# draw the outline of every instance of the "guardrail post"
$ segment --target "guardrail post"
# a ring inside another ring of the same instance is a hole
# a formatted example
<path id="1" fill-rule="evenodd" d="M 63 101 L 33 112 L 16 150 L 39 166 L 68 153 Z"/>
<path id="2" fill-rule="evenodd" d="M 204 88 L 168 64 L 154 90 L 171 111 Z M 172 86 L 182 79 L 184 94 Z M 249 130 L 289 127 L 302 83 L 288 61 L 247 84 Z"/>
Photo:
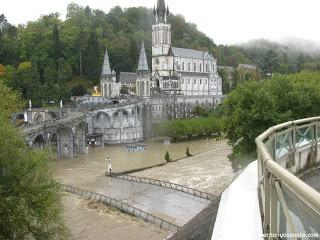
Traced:
<path id="1" fill-rule="evenodd" d="M 278 234 L 278 201 L 277 194 L 275 188 L 275 180 L 273 176 L 271 174 L 270 183 L 270 205 L 270 233 L 276 234 L 277 232 Z"/>

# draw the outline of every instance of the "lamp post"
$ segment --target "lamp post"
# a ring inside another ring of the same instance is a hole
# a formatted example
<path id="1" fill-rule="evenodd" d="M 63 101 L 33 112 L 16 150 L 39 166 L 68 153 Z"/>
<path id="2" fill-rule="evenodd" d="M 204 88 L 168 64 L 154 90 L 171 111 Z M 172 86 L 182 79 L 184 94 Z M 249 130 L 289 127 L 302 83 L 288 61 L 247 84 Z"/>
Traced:
<path id="1" fill-rule="evenodd" d="M 112 169 L 111 158 L 109 157 L 106 158 L 107 164 L 107 170 L 110 176 L 112 173 Z"/>

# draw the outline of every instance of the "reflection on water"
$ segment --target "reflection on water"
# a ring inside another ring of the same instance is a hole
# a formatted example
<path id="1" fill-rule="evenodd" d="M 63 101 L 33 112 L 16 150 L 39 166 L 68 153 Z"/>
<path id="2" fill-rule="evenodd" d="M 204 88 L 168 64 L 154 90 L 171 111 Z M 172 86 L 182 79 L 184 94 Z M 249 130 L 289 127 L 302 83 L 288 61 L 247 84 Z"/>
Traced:
<path id="1" fill-rule="evenodd" d="M 168 151 L 171 159 L 175 159 L 184 158 L 186 155 L 186 148 L 189 147 L 191 154 L 199 153 L 210 149 L 210 146 L 215 143 L 215 139 L 209 139 L 195 140 L 175 143 L 167 144 L 164 143 L 163 139 L 159 139 L 155 140 L 151 140 L 147 142 L 147 150 L 143 152 L 128 152 L 125 146 L 116 145 L 114 146 L 108 146 L 90 149 L 88 154 L 79 155 L 76 159 L 68 159 L 58 160 L 58 166 L 65 168 L 66 167 L 74 168 L 81 165 L 81 167 L 99 170 L 103 170 L 107 168 L 107 164 L 106 158 L 111 157 L 112 169 L 115 172 L 124 171 L 147 167 L 159 164 L 166 163 L 164 158 L 166 151 Z"/>

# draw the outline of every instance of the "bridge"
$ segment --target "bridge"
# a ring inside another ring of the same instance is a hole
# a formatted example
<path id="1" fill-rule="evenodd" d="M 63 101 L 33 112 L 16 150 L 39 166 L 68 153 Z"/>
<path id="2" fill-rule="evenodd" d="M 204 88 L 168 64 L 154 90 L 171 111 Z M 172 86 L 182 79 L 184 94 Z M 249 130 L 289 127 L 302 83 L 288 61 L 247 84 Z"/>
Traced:
<path id="1" fill-rule="evenodd" d="M 33 118 L 33 123 L 24 125 L 21 129 L 30 148 L 43 148 L 47 145 L 50 150 L 51 155 L 52 150 L 56 152 L 58 157 L 72 158 L 79 154 L 85 153 L 86 149 L 86 136 L 84 118 L 85 113 L 81 112 L 72 111 L 63 115 L 64 116 L 54 119 L 47 120 L 41 121 L 37 121 L 40 117 Z M 34 116 L 41 116 L 47 112 L 37 112 L 35 110 L 36 114 L 31 114 Z"/>

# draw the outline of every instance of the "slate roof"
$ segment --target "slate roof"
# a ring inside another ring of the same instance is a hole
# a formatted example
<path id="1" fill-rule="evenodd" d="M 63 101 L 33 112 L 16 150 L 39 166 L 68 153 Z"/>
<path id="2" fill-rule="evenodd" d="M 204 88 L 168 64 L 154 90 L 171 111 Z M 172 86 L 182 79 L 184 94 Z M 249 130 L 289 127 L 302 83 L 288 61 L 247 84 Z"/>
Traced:
<path id="1" fill-rule="evenodd" d="M 251 70 L 255 70 L 258 68 L 254 65 L 246 64 L 239 64 L 238 68 L 246 69 Z"/>
<path id="2" fill-rule="evenodd" d="M 226 66 L 217 66 L 219 70 L 221 69 L 229 73 L 233 72 L 234 71 L 234 67 Z"/>
<path id="3" fill-rule="evenodd" d="M 138 71 L 147 71 L 149 70 L 148 65 L 145 49 L 144 44 L 144 42 L 142 42 L 142 44 L 140 54 L 138 66 Z"/>
<path id="4" fill-rule="evenodd" d="M 118 82 L 125 83 L 130 84 L 128 83 L 134 84 L 136 83 L 137 75 L 136 73 L 130 72 L 120 72 L 119 76 L 118 77 Z"/>
<path id="5" fill-rule="evenodd" d="M 104 60 L 103 64 L 102 73 L 101 75 L 103 76 L 107 75 L 111 75 L 111 71 L 109 59 L 108 52 L 106 48 L 105 57 L 104 55 Z"/>
<path id="6" fill-rule="evenodd" d="M 179 57 L 191 58 L 195 59 L 199 59 L 212 60 L 214 59 L 212 55 L 207 52 L 203 51 L 201 51 L 190 49 L 182 48 L 172 47 L 171 50 L 174 56 Z"/>

